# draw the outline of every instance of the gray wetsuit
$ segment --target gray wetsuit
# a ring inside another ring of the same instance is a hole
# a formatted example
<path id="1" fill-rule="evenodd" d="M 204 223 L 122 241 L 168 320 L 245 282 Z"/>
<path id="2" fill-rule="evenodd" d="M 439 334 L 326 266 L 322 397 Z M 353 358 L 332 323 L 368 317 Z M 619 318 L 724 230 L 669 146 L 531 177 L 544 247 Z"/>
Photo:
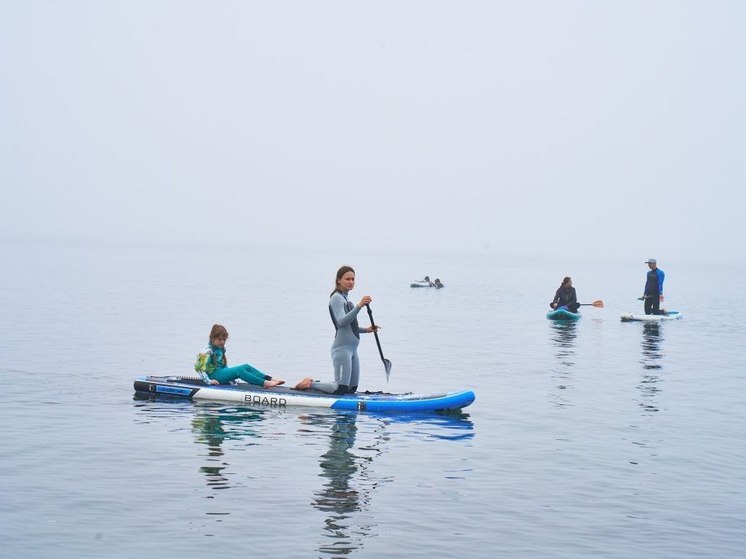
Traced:
<path id="1" fill-rule="evenodd" d="M 358 325 L 357 316 L 360 309 L 348 300 L 345 292 L 335 291 L 330 298 L 329 305 L 329 311 L 336 330 L 336 334 L 331 349 L 331 353 L 334 369 L 334 382 L 313 381 L 311 389 L 334 394 L 343 394 L 356 391 L 359 381 L 359 359 L 357 351 L 360 333 L 364 333 L 367 331 Z"/>

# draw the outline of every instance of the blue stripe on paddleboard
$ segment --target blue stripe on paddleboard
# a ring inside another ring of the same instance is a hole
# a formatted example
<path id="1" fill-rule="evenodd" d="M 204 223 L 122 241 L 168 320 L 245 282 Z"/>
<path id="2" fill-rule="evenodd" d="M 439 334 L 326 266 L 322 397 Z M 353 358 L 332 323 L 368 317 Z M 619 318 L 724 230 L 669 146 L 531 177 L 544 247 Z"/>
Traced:
<path id="1" fill-rule="evenodd" d="M 457 409 L 467 406 L 475 400 L 475 394 L 471 391 L 460 392 L 432 398 L 412 399 L 373 399 L 351 398 L 340 399 L 332 405 L 330 409 L 353 411 L 405 412 L 431 411 Z"/>
<path id="2" fill-rule="evenodd" d="M 194 389 L 187 388 L 183 388 L 170 386 L 166 386 L 159 384 L 155 387 L 156 393 L 164 393 L 168 394 L 177 395 L 190 396 Z"/>

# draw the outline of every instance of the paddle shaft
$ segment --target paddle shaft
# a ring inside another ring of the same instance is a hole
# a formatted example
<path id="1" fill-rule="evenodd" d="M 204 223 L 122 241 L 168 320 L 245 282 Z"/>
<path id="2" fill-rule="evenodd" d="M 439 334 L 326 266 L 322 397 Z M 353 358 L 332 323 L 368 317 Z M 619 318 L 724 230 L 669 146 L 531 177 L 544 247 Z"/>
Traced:
<path id="1" fill-rule="evenodd" d="M 382 350 L 379 338 L 377 332 L 377 330 L 370 307 L 366 304 L 367 313 L 368 313 L 375 338 L 381 359 L 385 362 L 385 359 Z"/>
<path id="2" fill-rule="evenodd" d="M 600 308 L 604 308 L 604 304 L 602 300 L 597 300 L 592 303 L 584 304 L 579 304 L 579 306 L 592 306 Z"/>
<path id="3" fill-rule="evenodd" d="M 379 338 L 377 334 L 377 330 L 370 307 L 366 304 L 367 311 L 370 319 L 372 329 L 374 333 L 379 353 L 383 363 L 387 382 L 389 381 L 390 373 L 392 366 L 391 361 L 385 358 L 383 354 Z"/>

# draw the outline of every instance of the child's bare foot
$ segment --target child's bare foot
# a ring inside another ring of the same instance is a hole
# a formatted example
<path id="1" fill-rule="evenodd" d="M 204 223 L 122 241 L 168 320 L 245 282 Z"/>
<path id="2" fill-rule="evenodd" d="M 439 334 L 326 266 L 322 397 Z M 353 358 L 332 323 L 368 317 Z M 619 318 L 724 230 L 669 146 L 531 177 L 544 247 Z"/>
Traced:
<path id="1" fill-rule="evenodd" d="M 280 380 L 272 379 L 274 380 L 268 380 L 264 382 L 263 386 L 264 388 L 268 388 L 280 385 L 284 383 L 284 381 Z"/>
<path id="2" fill-rule="evenodd" d="M 310 377 L 306 377 L 296 384 L 295 389 L 298 390 L 306 390 L 310 389 L 313 379 Z"/>

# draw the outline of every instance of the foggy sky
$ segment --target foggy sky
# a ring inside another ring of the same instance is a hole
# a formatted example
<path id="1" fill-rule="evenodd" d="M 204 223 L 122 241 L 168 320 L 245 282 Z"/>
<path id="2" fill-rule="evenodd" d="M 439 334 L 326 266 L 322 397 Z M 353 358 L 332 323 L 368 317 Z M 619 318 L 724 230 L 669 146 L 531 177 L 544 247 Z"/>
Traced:
<path id="1" fill-rule="evenodd" d="M 325 246 L 478 251 L 540 255 L 564 252 L 635 257 L 743 259 L 733 240 L 746 238 L 743 216 L 746 138 L 745 1 L 410 2 L 76 1 L 0 0 L 0 176 L 3 212 L 0 239 L 81 239 L 200 242 L 216 239 L 262 246 Z"/>

